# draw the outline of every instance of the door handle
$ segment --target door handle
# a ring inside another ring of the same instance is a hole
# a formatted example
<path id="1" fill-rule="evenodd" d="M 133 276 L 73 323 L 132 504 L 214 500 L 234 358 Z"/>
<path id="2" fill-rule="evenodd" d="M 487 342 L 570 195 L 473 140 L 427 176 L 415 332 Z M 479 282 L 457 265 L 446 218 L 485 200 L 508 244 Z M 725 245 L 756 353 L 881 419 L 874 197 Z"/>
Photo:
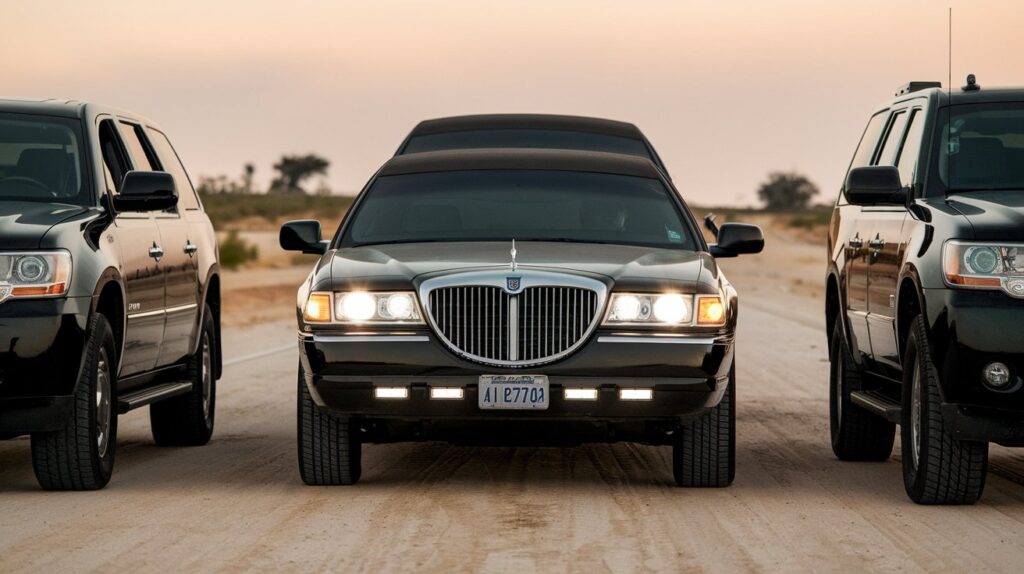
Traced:
<path id="1" fill-rule="evenodd" d="M 869 246 L 874 249 L 882 249 L 885 245 L 885 240 L 878 237 L 869 240 Z"/>
<path id="2" fill-rule="evenodd" d="M 155 244 L 149 249 L 149 255 L 153 258 L 158 262 L 164 256 L 164 252 L 162 248 Z"/>
<path id="3" fill-rule="evenodd" d="M 184 252 L 189 255 L 190 259 L 198 250 L 198 246 L 194 244 L 188 239 L 184 247 Z"/>
<path id="4" fill-rule="evenodd" d="M 861 248 L 863 245 L 863 240 L 859 236 L 855 236 L 849 240 L 849 246 L 855 248 Z"/>

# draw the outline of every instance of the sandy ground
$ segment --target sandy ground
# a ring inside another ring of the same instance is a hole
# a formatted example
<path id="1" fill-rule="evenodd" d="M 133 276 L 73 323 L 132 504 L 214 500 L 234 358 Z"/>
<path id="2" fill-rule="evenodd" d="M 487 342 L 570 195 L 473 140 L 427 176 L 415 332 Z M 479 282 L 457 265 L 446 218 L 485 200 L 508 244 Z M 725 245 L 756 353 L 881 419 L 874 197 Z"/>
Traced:
<path id="1" fill-rule="evenodd" d="M 819 287 L 824 255 L 819 246 L 791 242 L 772 232 L 766 254 L 723 263 L 742 296 L 738 359 L 738 455 L 736 484 L 721 490 L 682 490 L 671 486 L 670 449 L 629 444 L 589 445 L 576 448 L 467 448 L 437 443 L 366 446 L 363 481 L 353 488 L 305 488 L 297 475 L 295 443 L 295 344 L 291 310 L 268 322 L 239 321 L 225 331 L 227 370 L 219 384 L 217 429 L 213 442 L 202 448 L 163 449 L 152 445 L 145 410 L 122 417 L 115 475 L 107 490 L 90 493 L 43 493 L 34 485 L 27 438 L 0 443 L 0 571 L 237 571 L 260 570 L 309 571 L 698 571 L 1019 571 L 1024 557 L 1024 457 L 1017 451 L 994 448 L 988 485 L 983 501 L 972 507 L 931 508 L 912 505 L 903 493 L 898 459 L 873 464 L 841 463 L 832 456 L 828 443 L 827 364 Z M 259 284 L 244 271 L 224 281 L 248 290 L 269 290 L 275 281 Z M 283 269 L 280 278 L 303 277 L 303 269 Z M 289 303 L 294 297 L 294 284 L 282 292 Z"/>

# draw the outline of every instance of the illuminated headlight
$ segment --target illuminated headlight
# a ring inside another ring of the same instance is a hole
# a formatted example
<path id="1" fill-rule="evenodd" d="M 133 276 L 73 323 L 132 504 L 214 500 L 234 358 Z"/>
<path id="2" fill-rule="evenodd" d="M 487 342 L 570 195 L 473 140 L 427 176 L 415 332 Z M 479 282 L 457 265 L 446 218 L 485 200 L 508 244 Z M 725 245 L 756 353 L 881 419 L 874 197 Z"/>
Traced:
<path id="1" fill-rule="evenodd" d="M 946 282 L 951 286 L 987 289 L 1002 289 L 1011 296 L 1024 298 L 1024 245 L 1009 245 L 985 243 L 972 243 L 957 241 L 949 241 L 944 245 L 943 270 Z"/>
<path id="2" fill-rule="evenodd" d="M 312 323 L 330 323 L 328 322 L 367 324 L 379 323 L 386 324 L 410 324 L 423 322 L 420 315 L 414 294 L 410 292 L 371 292 L 356 291 L 335 293 L 323 292 L 313 292 L 307 299 L 303 315 L 306 321 Z"/>
<path id="3" fill-rule="evenodd" d="M 604 325 L 720 326 L 725 324 L 725 310 L 721 297 L 709 295 L 688 295 L 673 293 L 660 294 L 614 293 L 611 297 L 608 312 L 604 321 Z"/>
<path id="4" fill-rule="evenodd" d="M 71 258 L 69 253 L 65 251 L 16 253 L 0 253 L 0 302 L 8 298 L 48 297 L 65 295 L 68 289 L 71 273 Z"/>

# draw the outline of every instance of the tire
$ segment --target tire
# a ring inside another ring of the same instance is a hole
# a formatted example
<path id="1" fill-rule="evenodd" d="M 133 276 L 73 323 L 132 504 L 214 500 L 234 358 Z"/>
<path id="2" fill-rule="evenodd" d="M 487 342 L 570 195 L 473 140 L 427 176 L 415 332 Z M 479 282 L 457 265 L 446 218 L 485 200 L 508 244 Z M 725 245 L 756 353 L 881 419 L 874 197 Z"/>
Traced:
<path id="1" fill-rule="evenodd" d="M 213 366 L 217 340 L 214 321 L 209 306 L 204 306 L 202 327 L 198 346 L 196 352 L 188 358 L 187 367 L 188 378 L 194 385 L 189 393 L 173 397 L 150 405 L 150 417 L 152 434 L 157 446 L 200 446 L 208 443 L 214 431 L 216 399 L 216 380 Z"/>
<path id="2" fill-rule="evenodd" d="M 916 503 L 934 505 L 973 504 L 980 498 L 984 489 L 988 458 L 988 443 L 956 440 L 944 422 L 941 411 L 941 400 L 939 376 L 931 355 L 924 319 L 919 315 L 912 323 L 903 361 L 904 372 L 901 434 L 904 484 L 909 497 Z"/>
<path id="3" fill-rule="evenodd" d="M 894 444 L 896 425 L 850 401 L 850 392 L 862 389 L 861 376 L 842 331 L 842 326 L 837 319 L 833 332 L 830 353 L 830 424 L 832 449 L 837 459 L 851 461 L 884 461 L 890 458 Z"/>
<path id="4" fill-rule="evenodd" d="M 116 347 L 108 321 L 102 314 L 95 313 L 90 322 L 82 371 L 75 387 L 71 411 L 63 428 L 57 431 L 31 434 L 31 447 L 34 472 L 41 487 L 47 490 L 99 490 L 110 481 L 115 458 L 117 426 L 116 399 Z"/>
<path id="5" fill-rule="evenodd" d="M 673 472 L 676 485 L 682 487 L 727 487 L 733 482 L 735 475 L 735 386 L 736 380 L 734 363 L 730 370 L 728 384 L 720 403 L 702 417 L 679 430 L 676 440 L 673 444 Z"/>
<path id="6" fill-rule="evenodd" d="M 358 430 L 351 419 L 334 416 L 319 409 L 314 402 L 307 387 L 303 370 L 300 365 L 298 379 L 298 403 L 297 407 L 298 454 L 300 475 L 305 484 L 315 486 L 338 485 L 352 485 L 359 481 L 361 474 L 361 444 L 358 434 Z"/>

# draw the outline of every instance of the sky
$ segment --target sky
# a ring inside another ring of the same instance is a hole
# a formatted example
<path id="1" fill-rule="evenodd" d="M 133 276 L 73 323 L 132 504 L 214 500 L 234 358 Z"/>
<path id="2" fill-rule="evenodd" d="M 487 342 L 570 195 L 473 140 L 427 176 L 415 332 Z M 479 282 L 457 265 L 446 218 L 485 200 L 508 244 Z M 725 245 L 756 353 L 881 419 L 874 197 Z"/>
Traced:
<path id="1" fill-rule="evenodd" d="M 870 112 L 909 80 L 947 80 L 947 8 L 953 7 L 953 86 L 959 88 L 970 71 L 983 86 L 1024 85 L 1024 9 L 1019 0 L 704 1 L 607 0 L 433 0 L 315 1 L 219 0 L 131 1 L 4 0 L 4 32 L 0 37 L 0 96 L 68 98 L 107 104 L 150 116 L 169 133 L 192 176 L 239 175 L 245 162 L 256 164 L 256 182 L 265 186 L 273 175 L 271 166 L 282 154 L 317 153 L 331 161 L 327 184 L 338 193 L 356 193 L 417 122 L 426 118 L 475 113 L 521 112 L 590 115 L 634 122 L 648 135 L 687 201 L 703 205 L 754 205 L 757 186 L 772 170 L 799 170 L 822 188 L 821 201 L 832 201 Z"/>

